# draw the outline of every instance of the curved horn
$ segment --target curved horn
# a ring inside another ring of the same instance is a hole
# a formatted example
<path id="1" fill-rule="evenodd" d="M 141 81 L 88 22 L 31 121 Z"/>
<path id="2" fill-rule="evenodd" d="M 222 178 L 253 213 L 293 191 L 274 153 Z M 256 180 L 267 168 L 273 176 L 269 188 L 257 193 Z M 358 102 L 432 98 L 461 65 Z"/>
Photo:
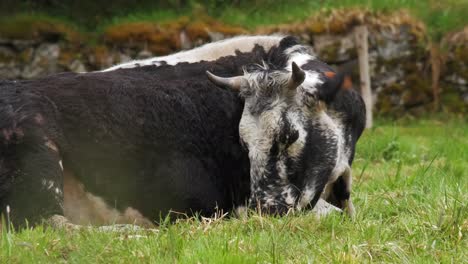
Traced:
<path id="1" fill-rule="evenodd" d="M 206 72 L 208 79 L 216 85 L 222 87 L 226 87 L 237 91 L 241 89 L 242 84 L 245 80 L 243 76 L 229 77 L 220 77 L 215 75 L 208 71 L 206 71 Z"/>
<path id="2" fill-rule="evenodd" d="M 295 89 L 304 82 L 305 78 L 305 72 L 294 62 L 292 62 L 292 72 L 291 77 L 289 83 L 289 89 Z"/>

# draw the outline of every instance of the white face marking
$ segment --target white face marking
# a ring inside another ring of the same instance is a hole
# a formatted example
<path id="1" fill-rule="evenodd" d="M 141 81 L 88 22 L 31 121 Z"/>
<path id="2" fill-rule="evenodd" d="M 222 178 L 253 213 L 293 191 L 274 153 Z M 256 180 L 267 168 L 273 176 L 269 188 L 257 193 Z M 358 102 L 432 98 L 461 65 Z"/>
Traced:
<path id="1" fill-rule="evenodd" d="M 287 149 L 289 157 L 293 158 L 297 158 L 301 155 L 306 143 L 307 132 L 304 128 L 304 121 L 301 121 L 301 118 L 297 112 L 288 112 L 287 116 L 291 125 L 292 125 L 294 129 L 298 131 L 299 135 L 297 140 L 288 147 L 290 148 Z"/>
<path id="2" fill-rule="evenodd" d="M 309 185 L 303 190 L 296 207 L 297 207 L 298 210 L 300 210 L 306 207 L 311 201 L 315 195 L 316 194 L 315 189 L 315 185 L 314 187 L 313 183 L 309 183 Z"/>
<path id="3" fill-rule="evenodd" d="M 203 45 L 203 46 L 186 51 L 182 51 L 171 55 L 151 58 L 142 60 L 134 60 L 134 61 L 117 65 L 101 71 L 104 72 L 111 71 L 123 68 L 132 68 L 150 65 L 157 65 L 158 61 L 163 61 L 170 65 L 175 65 L 182 62 L 193 63 L 203 61 L 213 61 L 225 56 L 236 55 L 236 51 L 245 52 L 251 51 L 255 46 L 257 44 L 263 47 L 267 50 L 274 46 L 279 44 L 279 42 L 285 37 L 277 35 L 279 36 L 240 36 Z"/>
<path id="4" fill-rule="evenodd" d="M 251 161 L 251 176 L 256 177 L 260 177 L 264 175 L 269 153 L 275 136 L 278 132 L 279 128 L 278 124 L 281 122 L 281 113 L 286 104 L 279 103 L 272 109 L 262 113 L 258 117 L 251 114 L 249 110 L 250 103 L 250 99 L 246 99 L 246 103 L 239 126 L 239 132 L 242 139 L 247 145 L 249 152 L 249 157 Z"/>
<path id="5" fill-rule="evenodd" d="M 62 171 L 63 171 L 63 164 L 61 159 L 59 162 L 59 165 Z"/>

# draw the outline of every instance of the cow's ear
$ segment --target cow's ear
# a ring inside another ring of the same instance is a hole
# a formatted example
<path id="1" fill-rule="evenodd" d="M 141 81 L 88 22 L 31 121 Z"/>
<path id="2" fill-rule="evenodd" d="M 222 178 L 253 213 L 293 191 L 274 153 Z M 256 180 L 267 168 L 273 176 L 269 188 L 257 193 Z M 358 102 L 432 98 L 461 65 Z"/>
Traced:
<path id="1" fill-rule="evenodd" d="M 333 73 L 335 72 L 325 72 L 323 74 L 325 79 L 323 84 L 318 87 L 318 99 L 328 103 L 332 101 L 338 92 L 342 89 L 352 89 L 352 83 L 351 78 L 349 74 L 345 72 Z"/>
<path id="2" fill-rule="evenodd" d="M 290 79 L 288 85 L 288 89 L 293 90 L 294 90 L 300 85 L 304 82 L 305 78 L 305 72 L 294 62 L 292 62 L 291 70 L 291 74 Z"/>

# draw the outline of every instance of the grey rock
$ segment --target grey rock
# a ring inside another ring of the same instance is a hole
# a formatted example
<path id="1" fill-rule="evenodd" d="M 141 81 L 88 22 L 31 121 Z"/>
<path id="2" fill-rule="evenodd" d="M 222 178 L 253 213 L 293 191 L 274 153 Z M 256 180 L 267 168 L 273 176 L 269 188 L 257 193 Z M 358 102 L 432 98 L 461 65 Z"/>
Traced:
<path id="1" fill-rule="evenodd" d="M 401 30 L 397 32 L 387 31 L 382 31 L 378 34 L 374 34 L 370 35 L 370 41 L 377 50 L 380 57 L 386 60 L 394 59 L 403 57 L 411 55 L 411 48 L 409 42 L 409 36 L 407 32 Z"/>
<path id="2" fill-rule="evenodd" d="M 468 84 L 467 80 L 461 77 L 456 74 L 452 74 L 445 77 L 445 80 L 452 83 L 463 86 Z"/>
<path id="3" fill-rule="evenodd" d="M 152 57 L 153 55 L 149 50 L 145 49 L 141 51 L 137 54 L 137 59 L 146 59 Z"/>
<path id="4" fill-rule="evenodd" d="M 68 67 L 70 71 L 79 73 L 83 73 L 87 71 L 86 68 L 83 63 L 79 60 L 74 60 Z"/>
<path id="5" fill-rule="evenodd" d="M 19 77 L 21 73 L 21 67 L 18 61 L 17 60 L 17 54 L 12 48 L 5 46 L 0 46 L 0 79 L 15 79 Z"/>
<path id="6" fill-rule="evenodd" d="M 27 79 L 34 78 L 50 74 L 57 72 L 58 68 L 57 62 L 60 52 L 60 48 L 58 44 L 49 43 L 45 43 L 40 45 L 35 51 L 33 57 L 32 62 L 24 67 L 21 77 Z"/>
<path id="7" fill-rule="evenodd" d="M 207 30 L 207 33 L 210 38 L 211 42 L 213 42 L 225 39 L 227 37 L 223 34 L 218 32 L 214 32 Z"/>
<path id="8" fill-rule="evenodd" d="M 0 79 L 16 79 L 20 78 L 21 74 L 21 69 L 20 65 L 13 62 L 9 62 L 11 63 L 0 63 Z"/>
<path id="9" fill-rule="evenodd" d="M 342 35 L 332 35 L 326 34 L 322 35 L 314 36 L 314 43 L 313 47 L 315 51 L 320 55 L 324 50 L 328 49 L 333 46 L 336 46 L 337 54 L 335 54 L 336 60 L 342 62 L 347 61 L 352 59 L 348 50 L 355 49 L 354 34 L 352 33 Z"/>
<path id="10" fill-rule="evenodd" d="M 118 55 L 119 59 L 119 63 L 123 63 L 128 62 L 132 60 L 131 56 L 127 55 L 129 54 L 123 53 L 119 53 Z"/>

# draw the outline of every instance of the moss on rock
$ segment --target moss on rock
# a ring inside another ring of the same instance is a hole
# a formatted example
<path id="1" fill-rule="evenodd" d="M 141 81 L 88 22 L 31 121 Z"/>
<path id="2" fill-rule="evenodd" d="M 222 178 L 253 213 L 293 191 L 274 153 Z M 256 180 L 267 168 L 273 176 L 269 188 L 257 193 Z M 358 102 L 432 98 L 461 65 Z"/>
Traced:
<path id="1" fill-rule="evenodd" d="M 50 41 L 65 40 L 71 42 L 77 42 L 83 39 L 82 38 L 81 34 L 77 31 L 73 29 L 73 27 L 62 21 L 50 17 L 29 15 L 17 15 L 0 19 L 0 37 L 5 39 L 26 40 Z"/>
<path id="2" fill-rule="evenodd" d="M 230 36 L 245 33 L 246 31 L 237 27 L 231 27 L 220 23 L 212 19 L 197 20 L 191 21 L 190 18 L 183 17 L 177 20 L 162 23 L 150 22 L 137 22 L 114 25 L 109 27 L 104 31 L 103 38 L 108 45 L 122 46 L 143 49 L 147 49 L 153 53 L 159 55 L 167 54 L 181 49 L 180 33 L 184 30 L 191 41 L 206 42 L 210 40 L 209 32 L 215 32 Z"/>

